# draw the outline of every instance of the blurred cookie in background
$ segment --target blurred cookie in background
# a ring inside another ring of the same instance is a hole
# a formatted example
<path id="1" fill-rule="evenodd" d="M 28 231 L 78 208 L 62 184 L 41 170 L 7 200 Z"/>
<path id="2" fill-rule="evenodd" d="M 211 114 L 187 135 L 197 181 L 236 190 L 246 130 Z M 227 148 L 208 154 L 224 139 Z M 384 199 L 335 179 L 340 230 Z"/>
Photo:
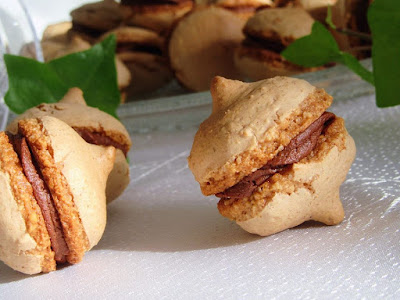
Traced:
<path id="1" fill-rule="evenodd" d="M 299 6 L 303 8 L 308 12 L 310 13 L 313 18 L 319 21 L 324 23 L 327 16 L 327 11 L 329 6 L 332 6 L 336 4 L 338 0 L 296 0 L 295 3 Z"/>
<path id="2" fill-rule="evenodd" d="M 120 9 L 125 24 L 146 28 L 157 32 L 163 35 L 168 35 L 173 25 L 182 17 L 187 13 L 192 10 L 194 4 L 192 0 L 151 0 L 147 1 L 143 0 L 121 0 Z"/>
<path id="3" fill-rule="evenodd" d="M 295 7 L 287 7 L 285 8 L 276 8 L 260 10 L 251 18 L 247 22 L 243 30 L 246 37 L 235 52 L 234 60 L 237 67 L 243 75 L 245 77 L 252 80 L 257 80 L 279 76 L 289 76 L 294 74 L 316 70 L 316 68 L 306 68 L 291 63 L 284 59 L 280 54 L 287 46 L 297 39 L 310 34 L 314 20 L 304 9 Z"/>
<path id="4" fill-rule="evenodd" d="M 246 20 L 255 14 L 256 10 L 263 8 L 271 7 L 275 6 L 272 0 L 196 0 L 196 4 L 201 5 L 214 5 L 223 8 L 227 9 L 236 14 L 240 17 Z"/>
<path id="5" fill-rule="evenodd" d="M 275 0 L 274 3 L 276 7 L 300 7 L 309 12 L 312 17 L 317 20 L 324 23 L 326 18 L 327 14 L 328 7 L 336 4 L 338 0 Z"/>
<path id="6" fill-rule="evenodd" d="M 199 91 L 208 90 L 211 81 L 214 76 L 218 75 L 233 79 L 240 79 L 241 77 L 233 62 L 233 58 L 234 50 L 239 46 L 241 41 L 244 37 L 242 31 L 245 22 L 235 14 L 225 9 L 212 6 L 206 8 L 198 9 L 185 16 L 177 25 L 171 35 L 168 51 L 170 64 L 177 80 L 186 88 L 193 91 Z"/>
<path id="7" fill-rule="evenodd" d="M 119 3 L 112 0 L 106 0 L 98 2 L 86 4 L 73 10 L 70 14 L 72 18 L 72 31 L 79 33 L 80 36 L 91 43 L 94 43 L 101 34 L 117 27 L 122 23 L 122 15 L 120 9 Z"/>
<path id="8" fill-rule="evenodd" d="M 132 78 L 131 84 L 122 91 L 126 93 L 127 99 L 136 96 L 153 91 L 163 86 L 173 79 L 173 75 L 169 68 L 167 59 L 164 55 L 164 51 L 165 39 L 156 32 L 142 28 L 129 26 L 123 26 L 108 32 L 101 37 L 101 40 L 111 34 L 115 34 L 117 42 L 117 58 L 121 60 L 128 69 Z"/>

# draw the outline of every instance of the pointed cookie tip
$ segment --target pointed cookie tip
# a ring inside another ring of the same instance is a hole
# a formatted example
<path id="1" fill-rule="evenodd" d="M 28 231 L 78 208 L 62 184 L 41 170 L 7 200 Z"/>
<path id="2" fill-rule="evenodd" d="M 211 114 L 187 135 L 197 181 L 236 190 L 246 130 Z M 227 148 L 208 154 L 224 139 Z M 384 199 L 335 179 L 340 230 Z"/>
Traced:
<path id="1" fill-rule="evenodd" d="M 213 113 L 222 110 L 228 106 L 236 100 L 240 89 L 247 85 L 247 83 L 236 80 L 229 79 L 219 76 L 215 76 L 211 82 L 210 91 L 212 96 L 213 104 Z"/>
<path id="2" fill-rule="evenodd" d="M 60 103 L 70 103 L 81 104 L 86 106 L 86 102 L 83 96 L 83 91 L 80 89 L 76 87 L 72 87 L 74 88 L 70 88 L 66 94 L 64 96 L 59 102 Z"/>

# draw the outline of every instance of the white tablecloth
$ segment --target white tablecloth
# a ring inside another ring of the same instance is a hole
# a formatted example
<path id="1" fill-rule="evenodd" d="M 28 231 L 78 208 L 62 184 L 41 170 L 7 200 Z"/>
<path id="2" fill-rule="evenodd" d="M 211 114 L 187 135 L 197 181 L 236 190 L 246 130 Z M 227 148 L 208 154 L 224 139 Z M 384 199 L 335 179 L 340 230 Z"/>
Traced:
<path id="1" fill-rule="evenodd" d="M 82 263 L 65 267 L 53 273 L 30 277 L 19 274 L 0 263 L 0 298 L 61 299 L 73 298 L 86 299 L 100 298 L 117 299 L 287 299 L 400 299 L 400 108 L 376 109 L 373 96 L 334 103 L 331 110 L 346 119 L 347 128 L 357 144 L 357 156 L 346 181 L 341 188 L 341 195 L 346 213 L 345 219 L 340 225 L 332 227 L 311 223 L 268 237 L 263 238 L 246 233 L 235 224 L 219 215 L 216 208 L 217 198 L 203 196 L 187 165 L 186 158 L 189 153 L 195 129 L 167 132 L 154 132 L 132 136 L 134 143 L 130 154 L 132 179 L 129 187 L 121 198 L 110 205 L 106 231 L 99 245 L 86 254 Z"/>

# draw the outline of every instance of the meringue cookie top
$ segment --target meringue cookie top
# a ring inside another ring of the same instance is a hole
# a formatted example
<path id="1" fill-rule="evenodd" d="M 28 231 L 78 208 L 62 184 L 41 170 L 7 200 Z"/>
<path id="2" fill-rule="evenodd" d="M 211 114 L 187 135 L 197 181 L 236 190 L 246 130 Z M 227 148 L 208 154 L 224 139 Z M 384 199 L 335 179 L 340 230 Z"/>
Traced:
<path id="1" fill-rule="evenodd" d="M 154 31 L 147 29 L 138 27 L 128 26 L 122 26 L 106 33 L 99 39 L 102 40 L 109 36 L 111 34 L 116 34 L 117 43 L 119 44 L 134 43 L 140 45 L 144 45 L 162 48 L 164 44 L 164 39 L 159 34 Z"/>
<path id="2" fill-rule="evenodd" d="M 249 19 L 244 28 L 245 34 L 255 37 L 266 39 L 270 38 L 275 40 L 279 38 L 283 41 L 289 42 L 310 34 L 314 20 L 304 9 L 296 7 L 286 7 L 284 8 L 280 8 L 264 9 L 257 12 L 254 16 Z"/>
<path id="3" fill-rule="evenodd" d="M 337 0 L 297 0 L 296 4 L 297 3 L 298 4 L 308 11 L 309 10 L 311 10 L 319 8 L 327 8 L 328 6 L 332 6 L 336 4 L 339 1 Z"/>
<path id="4" fill-rule="evenodd" d="M 125 145 L 128 151 L 131 145 L 131 140 L 129 134 L 123 124 L 110 115 L 94 107 L 87 106 L 83 96 L 83 92 L 78 88 L 71 88 L 64 97 L 57 103 L 41 104 L 28 110 L 19 116 L 8 125 L 7 130 L 15 135 L 18 130 L 18 121 L 31 118 L 39 118 L 45 116 L 52 116 L 63 121 L 72 127 L 77 128 L 84 128 L 89 129 L 94 132 L 103 133 L 122 145 Z"/>
<path id="5" fill-rule="evenodd" d="M 195 137 L 192 149 L 188 160 L 189 166 L 197 181 L 201 184 L 203 193 L 211 194 L 217 191 L 221 191 L 239 181 L 242 177 L 260 167 L 270 159 L 295 136 L 303 130 L 324 112 L 331 102 L 331 98 L 324 91 L 320 99 L 318 95 L 322 92 L 304 80 L 286 77 L 277 77 L 252 83 L 247 83 L 226 79 L 222 77 L 215 77 L 212 83 L 211 90 L 213 101 L 212 115 L 201 124 Z M 314 106 L 301 107 L 308 101 L 315 96 L 312 101 L 319 102 Z M 214 183 L 220 180 L 226 183 L 213 187 Z M 236 174 L 232 180 L 227 179 L 232 173 Z"/>

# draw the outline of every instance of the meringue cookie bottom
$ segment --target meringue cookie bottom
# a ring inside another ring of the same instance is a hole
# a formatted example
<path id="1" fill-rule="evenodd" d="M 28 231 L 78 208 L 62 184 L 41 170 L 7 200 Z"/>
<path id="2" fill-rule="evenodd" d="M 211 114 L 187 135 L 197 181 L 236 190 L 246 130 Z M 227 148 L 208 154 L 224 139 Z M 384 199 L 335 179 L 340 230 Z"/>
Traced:
<path id="1" fill-rule="evenodd" d="M 344 119 L 338 118 L 328 127 L 324 135 L 320 136 L 317 146 L 310 155 L 292 166 L 288 171 L 274 175 L 255 192 L 250 197 L 237 200 L 221 200 L 218 204 L 218 209 L 222 215 L 234 220 L 246 231 L 263 236 L 267 236 L 301 224 L 306 221 L 313 220 L 329 225 L 335 225 L 341 222 L 345 216 L 339 196 L 339 188 L 345 178 L 355 156 L 356 148 L 353 140 L 344 127 Z"/>

